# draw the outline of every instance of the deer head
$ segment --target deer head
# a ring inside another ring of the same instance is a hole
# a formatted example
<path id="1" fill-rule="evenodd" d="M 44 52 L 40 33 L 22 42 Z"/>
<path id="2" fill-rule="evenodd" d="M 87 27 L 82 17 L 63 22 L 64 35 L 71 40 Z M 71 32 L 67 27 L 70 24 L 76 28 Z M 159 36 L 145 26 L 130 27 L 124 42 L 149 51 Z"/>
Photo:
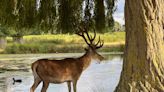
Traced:
<path id="1" fill-rule="evenodd" d="M 99 54 L 98 54 L 96 50 L 102 47 L 104 43 L 100 38 L 100 37 L 99 35 L 99 40 L 96 42 L 95 43 L 96 33 L 94 29 L 94 35 L 93 36 L 89 35 L 87 28 L 85 27 L 81 28 L 83 27 L 78 27 L 79 30 L 81 30 L 76 33 L 76 34 L 82 37 L 88 46 L 88 48 L 85 48 L 87 54 L 88 53 L 91 55 L 92 59 L 97 59 L 95 60 L 101 61 L 105 58 Z"/>

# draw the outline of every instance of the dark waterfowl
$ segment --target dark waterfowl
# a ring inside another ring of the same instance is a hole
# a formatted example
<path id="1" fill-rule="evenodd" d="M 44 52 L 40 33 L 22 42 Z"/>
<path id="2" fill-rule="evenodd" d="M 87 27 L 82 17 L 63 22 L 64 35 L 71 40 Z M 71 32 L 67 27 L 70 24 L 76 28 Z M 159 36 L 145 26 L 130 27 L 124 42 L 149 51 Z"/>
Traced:
<path id="1" fill-rule="evenodd" d="M 15 82 L 21 83 L 23 81 L 21 79 L 17 79 L 13 78 L 13 84 L 14 86 Z"/>

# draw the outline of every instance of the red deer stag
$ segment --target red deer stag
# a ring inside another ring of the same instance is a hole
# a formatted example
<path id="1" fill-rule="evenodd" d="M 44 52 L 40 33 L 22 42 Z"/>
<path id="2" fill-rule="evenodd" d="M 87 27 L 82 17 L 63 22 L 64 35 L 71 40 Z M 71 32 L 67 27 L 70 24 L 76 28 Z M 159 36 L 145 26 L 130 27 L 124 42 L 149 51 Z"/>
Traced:
<path id="1" fill-rule="evenodd" d="M 92 59 L 96 59 L 96 60 L 100 61 L 104 59 L 101 55 L 96 52 L 96 49 L 98 49 L 102 47 L 103 46 L 103 42 L 104 41 L 100 40 L 100 36 L 98 41 L 96 44 L 94 41 L 96 37 L 96 33 L 94 30 L 94 35 L 93 37 L 87 33 L 89 32 L 84 29 L 82 30 L 81 28 L 81 31 L 77 33 L 76 34 L 82 37 L 85 41 L 88 46 L 89 47 L 85 49 L 86 51 L 84 55 L 78 58 L 67 58 L 60 60 L 54 60 L 42 59 L 38 60 L 32 64 L 32 68 L 34 79 L 34 83 L 31 88 L 30 91 L 30 92 L 34 92 L 34 91 L 36 88 L 40 83 L 41 82 L 43 82 L 43 86 L 41 90 L 41 92 L 46 92 L 47 89 L 49 85 L 49 83 L 60 83 L 67 82 L 69 92 L 71 92 L 71 81 L 73 84 L 73 88 L 74 92 L 76 92 L 76 85 L 79 78 L 81 74 L 90 64 Z"/>

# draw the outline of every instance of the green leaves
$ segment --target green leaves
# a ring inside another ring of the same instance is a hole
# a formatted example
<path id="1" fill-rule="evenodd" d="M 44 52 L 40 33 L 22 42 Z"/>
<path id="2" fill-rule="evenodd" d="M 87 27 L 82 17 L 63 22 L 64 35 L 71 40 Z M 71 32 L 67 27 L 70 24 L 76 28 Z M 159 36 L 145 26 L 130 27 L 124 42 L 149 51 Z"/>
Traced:
<path id="1" fill-rule="evenodd" d="M 99 30 L 103 30 L 106 26 L 106 21 L 110 22 L 107 24 L 112 25 L 113 21 L 114 22 L 112 14 L 113 14 L 114 10 L 115 3 L 113 3 L 117 0 L 66 0 L 0 0 L 0 22 L 1 26 L 4 26 L 8 29 L 5 30 L 10 30 L 8 34 L 21 35 L 26 35 L 30 33 L 35 33 L 36 35 L 37 32 L 27 32 L 30 31 L 38 31 L 39 34 L 40 33 L 74 33 L 75 27 L 77 25 L 72 25 L 76 23 L 77 23 L 87 17 L 89 17 L 90 18 L 88 22 L 88 23 L 91 28 L 95 27 Z M 104 2 L 106 2 L 107 7 L 105 9 Z M 105 11 L 107 11 L 107 14 L 105 14 Z M 5 34 L 3 33 L 1 32 L 1 35 Z M 30 30 L 33 29 L 35 30 Z"/>

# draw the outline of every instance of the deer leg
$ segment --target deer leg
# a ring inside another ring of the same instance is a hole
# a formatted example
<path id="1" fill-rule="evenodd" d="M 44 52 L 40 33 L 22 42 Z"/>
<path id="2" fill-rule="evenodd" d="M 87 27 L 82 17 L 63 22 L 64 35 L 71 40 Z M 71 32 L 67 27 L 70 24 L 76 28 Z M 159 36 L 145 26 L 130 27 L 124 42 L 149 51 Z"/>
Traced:
<path id="1" fill-rule="evenodd" d="M 43 81 L 43 86 L 41 90 L 41 92 L 46 92 L 47 89 L 49 85 L 49 82 L 47 82 Z"/>
<path id="2" fill-rule="evenodd" d="M 69 80 L 67 83 L 69 92 L 71 92 L 71 82 Z"/>
<path id="3" fill-rule="evenodd" d="M 73 88 L 74 92 L 76 92 L 76 90 L 77 80 L 74 80 L 73 83 Z"/>
<path id="4" fill-rule="evenodd" d="M 30 92 L 34 92 L 34 91 L 40 83 L 41 81 L 41 79 L 40 78 L 36 78 L 35 77 L 34 82 L 31 88 L 30 87 Z"/>

